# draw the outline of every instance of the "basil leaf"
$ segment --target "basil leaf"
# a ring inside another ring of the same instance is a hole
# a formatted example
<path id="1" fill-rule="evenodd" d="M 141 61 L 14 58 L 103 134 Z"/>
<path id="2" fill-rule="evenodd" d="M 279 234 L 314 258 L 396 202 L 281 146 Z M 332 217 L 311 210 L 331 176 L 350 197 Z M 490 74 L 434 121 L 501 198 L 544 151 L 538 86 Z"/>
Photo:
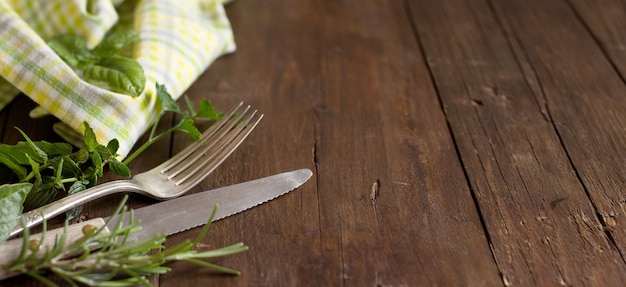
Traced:
<path id="1" fill-rule="evenodd" d="M 72 154 L 71 153 L 73 148 L 70 144 L 66 143 L 52 143 L 44 141 L 37 141 L 33 143 L 40 149 L 47 154 L 48 154 L 48 157 L 64 156 Z"/>
<path id="2" fill-rule="evenodd" d="M 129 58 L 117 56 L 109 56 L 102 58 L 97 64 L 90 64 L 86 66 L 83 72 L 84 78 L 94 84 L 113 91 L 126 94 L 133 96 L 139 96 L 144 89 L 146 80 L 143 69 L 137 61 Z"/>
<path id="3" fill-rule="evenodd" d="M 125 47 L 135 41 L 137 37 L 136 33 L 132 30 L 123 30 L 121 31 L 113 32 L 103 39 L 91 52 L 96 56 L 100 58 L 111 56 L 116 54 L 120 51 Z"/>
<path id="4" fill-rule="evenodd" d="M 17 128 L 17 129 L 27 141 L 28 145 L 33 151 L 34 152 L 31 157 L 33 160 L 39 163 L 42 163 L 48 160 L 48 154 L 31 141 L 31 140 L 21 129 Z"/>
<path id="5" fill-rule="evenodd" d="M 86 63 L 97 61 L 97 57 L 91 54 L 84 39 L 75 35 L 67 34 L 61 34 L 63 35 L 58 35 L 52 38 L 48 41 L 48 45 L 67 63 L 74 68 L 82 68 Z"/>
<path id="6" fill-rule="evenodd" d="M 27 195 L 31 189 L 32 184 L 28 183 L 19 183 L 17 184 L 8 184 L 0 186 L 0 242 L 6 241 L 14 227 L 17 225 L 17 218 L 22 212 L 23 208 L 23 204 Z"/>
<path id="7" fill-rule="evenodd" d="M 0 151 L 0 164 L 3 164 L 16 174 L 20 180 L 27 176 L 28 172 L 26 168 L 20 165 L 14 161 L 10 158 L 6 156 Z"/>
<path id="8" fill-rule="evenodd" d="M 11 160 L 16 164 L 23 165 L 29 165 L 29 162 L 26 156 L 33 158 L 38 156 L 31 146 L 28 142 L 20 142 L 15 145 L 0 144 L 0 157 L 4 157 Z M 40 150 L 47 154 L 47 157 L 51 158 L 58 156 L 69 155 L 72 150 L 72 146 L 65 143 L 51 143 L 44 141 L 32 142 Z"/>
<path id="9" fill-rule="evenodd" d="M 9 145 L 4 144 L 0 144 L 0 157 L 4 157 L 12 161 L 16 164 L 23 165 L 28 165 L 29 163 L 27 157 L 27 155 L 31 157 L 34 156 L 33 151 L 27 144 Z"/>

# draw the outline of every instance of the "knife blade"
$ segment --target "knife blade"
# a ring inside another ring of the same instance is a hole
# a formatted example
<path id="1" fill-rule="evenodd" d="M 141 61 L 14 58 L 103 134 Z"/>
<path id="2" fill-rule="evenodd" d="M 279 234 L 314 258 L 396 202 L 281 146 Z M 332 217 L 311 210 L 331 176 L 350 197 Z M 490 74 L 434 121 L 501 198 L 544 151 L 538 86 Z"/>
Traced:
<path id="1" fill-rule="evenodd" d="M 287 193 L 303 184 L 313 175 L 309 169 L 299 169 L 233 185 L 184 196 L 133 210 L 133 220 L 139 220 L 142 229 L 129 235 L 128 240 L 135 240 L 145 238 L 158 233 L 170 235 L 180 232 L 205 224 L 210 217 L 216 204 L 219 206 L 213 221 L 233 215 L 269 201 Z M 70 225 L 67 230 L 66 246 L 83 237 L 82 228 L 88 224 L 98 228 L 109 222 L 105 232 L 115 227 L 121 216 L 124 224 L 128 224 L 129 212 L 109 218 L 97 218 L 80 223 Z M 18 258 L 23 239 L 17 238 L 0 244 L 0 266 L 11 263 Z M 43 245 L 51 248 L 54 244 L 55 238 L 63 232 L 63 228 L 47 231 Z M 0 267 L 0 279 L 11 277 L 18 274 L 6 272 Z M 31 235 L 31 238 L 39 238 L 41 235 Z M 41 252 L 47 248 L 40 248 Z"/>
<path id="2" fill-rule="evenodd" d="M 134 219 L 141 221 L 142 230 L 130 235 L 128 240 L 140 239 L 158 233 L 171 235 L 185 230 L 205 224 L 213 211 L 214 204 L 220 204 L 213 221 L 221 219 L 248 209 L 271 200 L 296 188 L 305 182 L 313 175 L 309 169 L 301 169 L 216 189 L 189 195 L 134 210 Z M 112 229 L 119 219 L 118 215 L 110 221 L 108 228 Z M 128 216 L 124 217 L 127 225 Z"/>

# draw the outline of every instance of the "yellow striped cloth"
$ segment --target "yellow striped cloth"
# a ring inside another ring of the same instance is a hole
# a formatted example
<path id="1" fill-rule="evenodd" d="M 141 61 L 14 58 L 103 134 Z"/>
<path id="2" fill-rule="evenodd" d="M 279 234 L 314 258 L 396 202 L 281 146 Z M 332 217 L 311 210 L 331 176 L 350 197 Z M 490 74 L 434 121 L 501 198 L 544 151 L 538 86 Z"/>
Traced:
<path id="1" fill-rule="evenodd" d="M 5 0 L 0 0 L 0 88 L 0 109 L 21 91 L 50 113 L 61 120 L 60 125 L 55 125 L 55 130 L 68 139 L 74 135 L 83 133 L 85 120 L 93 128 L 98 140 L 103 144 L 116 137 L 120 142 L 119 154 L 126 156 L 137 140 L 154 121 L 160 111 L 155 92 L 155 83 L 163 84 L 174 98 L 178 98 L 217 57 L 236 50 L 231 27 L 223 7 L 225 0 Z M 81 36 L 86 39 L 90 48 L 98 44 L 109 31 L 123 28 L 131 28 L 139 35 L 130 55 L 142 65 L 147 79 L 145 90 L 138 98 L 109 91 L 90 84 L 81 79 L 46 43 L 52 36 L 69 33 Z"/>

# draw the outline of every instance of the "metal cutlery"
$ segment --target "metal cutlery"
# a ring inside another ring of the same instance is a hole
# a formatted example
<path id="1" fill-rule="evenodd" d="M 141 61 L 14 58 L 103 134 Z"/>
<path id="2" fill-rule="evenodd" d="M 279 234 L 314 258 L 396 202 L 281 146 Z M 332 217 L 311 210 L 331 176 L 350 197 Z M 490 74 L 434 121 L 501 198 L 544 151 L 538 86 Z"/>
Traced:
<path id="1" fill-rule="evenodd" d="M 127 180 L 118 180 L 104 183 L 23 214 L 16 222 L 17 226 L 9 235 L 14 236 L 23 230 L 22 217 L 26 222 L 26 227 L 31 227 L 41 223 L 45 218 L 49 219 L 72 208 L 102 197 L 108 195 L 121 192 L 136 192 L 160 200 L 165 200 L 180 196 L 195 186 L 218 166 L 237 148 L 256 126 L 263 116 L 255 110 L 251 111 L 250 106 L 245 106 L 241 103 L 233 108 L 204 132 L 201 138 L 173 157 L 151 170 L 138 174 Z"/>
<path id="2" fill-rule="evenodd" d="M 133 219 L 140 221 L 141 230 L 130 234 L 126 242 L 143 239 L 158 233 L 170 235 L 176 233 L 205 224 L 210 217 L 214 206 L 219 205 L 213 221 L 218 220 L 243 211 L 264 203 L 289 192 L 303 184 L 313 175 L 309 169 L 299 169 L 221 188 L 197 193 L 140 208 L 132 211 Z M 95 228 L 104 227 L 103 232 L 112 231 L 120 221 L 127 226 L 130 211 L 125 214 L 119 214 L 111 218 L 97 218 L 68 226 L 67 230 L 60 228 L 47 231 L 41 242 L 43 248 L 39 248 L 41 253 L 53 248 L 60 235 L 65 233 L 66 238 L 64 246 L 68 246 L 83 237 L 83 227 L 90 225 Z M 0 266 L 4 266 L 10 264 L 18 258 L 23 243 L 23 239 L 14 239 L 4 243 L 0 243 Z M 9 273 L 0 267 L 0 279 L 6 278 L 18 275 L 18 273 Z M 39 240 L 41 236 L 36 234 L 29 237 Z"/>

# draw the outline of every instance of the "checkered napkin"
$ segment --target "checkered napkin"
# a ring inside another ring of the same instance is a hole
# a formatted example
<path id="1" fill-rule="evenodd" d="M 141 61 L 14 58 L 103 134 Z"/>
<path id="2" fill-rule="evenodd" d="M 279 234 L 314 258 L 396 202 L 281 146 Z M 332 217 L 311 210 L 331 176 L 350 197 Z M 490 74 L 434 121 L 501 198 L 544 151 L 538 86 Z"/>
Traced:
<path id="1" fill-rule="evenodd" d="M 236 50 L 231 28 L 223 7 L 224 0 L 12 0 L 0 0 L 0 109 L 21 91 L 61 121 L 54 129 L 68 140 L 73 136 L 82 134 L 84 130 L 83 122 L 87 121 L 102 144 L 116 137 L 120 142 L 119 154 L 126 156 L 137 140 L 156 119 L 160 111 L 156 95 L 155 82 L 164 85 L 176 100 L 218 56 Z M 131 28 L 137 33 L 138 38 L 132 49 L 131 56 L 141 64 L 147 79 L 145 89 L 140 96 L 136 97 L 117 93 L 97 87 L 82 80 L 45 42 L 54 36 L 68 33 L 83 36 L 90 48 L 96 46 L 110 30 L 120 28 Z"/>

